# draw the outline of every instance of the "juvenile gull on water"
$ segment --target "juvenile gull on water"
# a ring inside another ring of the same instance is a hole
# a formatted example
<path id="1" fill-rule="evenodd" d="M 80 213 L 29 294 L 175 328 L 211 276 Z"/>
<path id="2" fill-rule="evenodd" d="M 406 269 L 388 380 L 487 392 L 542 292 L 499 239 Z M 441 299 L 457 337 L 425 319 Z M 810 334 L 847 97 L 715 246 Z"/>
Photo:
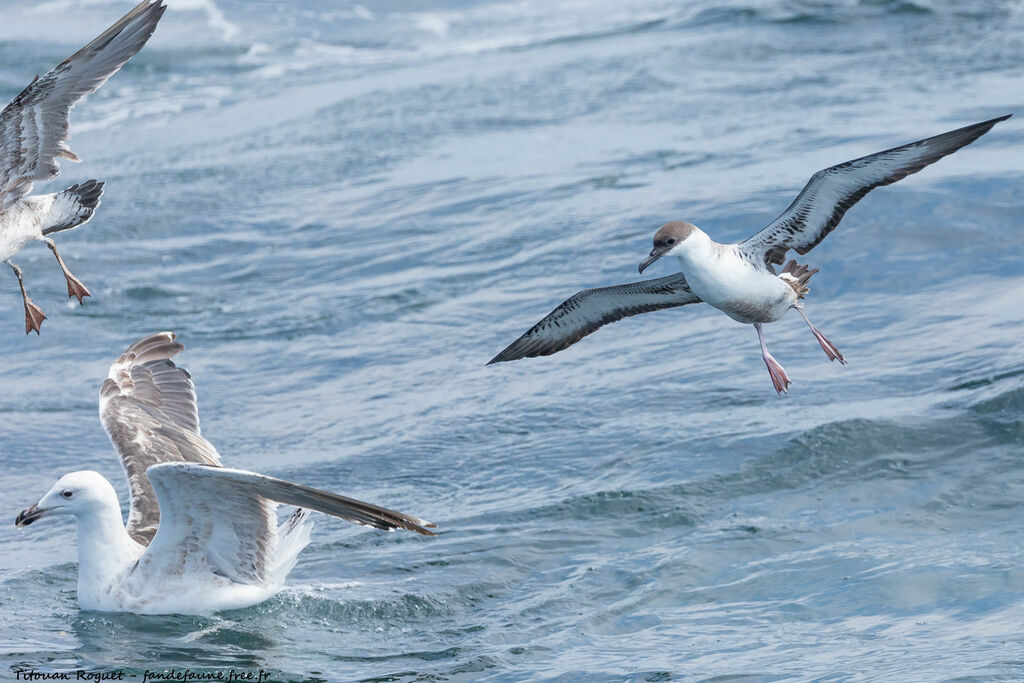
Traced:
<path id="1" fill-rule="evenodd" d="M 35 182 L 52 181 L 60 172 L 57 159 L 81 161 L 67 146 L 71 110 L 78 101 L 98 88 L 126 62 L 140 50 L 150 37 L 166 8 L 161 1 L 144 1 L 91 42 L 42 77 L 37 76 L 0 114 L 0 260 L 12 267 L 20 285 L 25 310 L 26 334 L 34 330 L 38 334 L 45 315 L 27 294 L 20 268 L 10 260 L 33 240 L 45 242 L 54 254 L 66 279 L 69 297 L 77 297 L 80 304 L 91 293 L 68 269 L 49 235 L 84 224 L 91 218 L 100 201 L 104 183 L 91 179 L 54 194 L 29 195 Z"/>
<path id="2" fill-rule="evenodd" d="M 310 542 L 309 509 L 384 530 L 406 529 L 432 537 L 430 522 L 329 492 L 251 472 L 221 467 L 219 453 L 200 433 L 195 389 L 189 373 L 169 360 L 183 348 L 171 332 L 162 332 L 139 340 L 114 362 L 100 391 L 100 417 L 125 469 L 130 489 L 130 509 L 127 525 L 123 523 L 117 496 L 109 481 L 94 471 L 79 471 L 62 476 L 43 498 L 17 515 L 16 526 L 23 527 L 45 517 L 64 514 L 77 517 L 79 565 L 78 598 L 82 609 L 157 614 L 208 614 L 216 611 L 246 607 L 264 601 L 280 590 L 300 551 Z M 300 507 L 278 527 L 275 511 L 278 502 Z"/>
<path id="3" fill-rule="evenodd" d="M 553 354 L 570 346 L 602 326 L 628 316 L 705 301 L 740 323 L 752 324 L 758 333 L 762 356 L 778 394 L 787 393 L 790 380 L 782 366 L 767 352 L 762 324 L 777 321 L 793 308 L 801 315 L 829 359 L 845 364 L 845 357 L 806 317 L 801 302 L 809 290 L 807 282 L 818 271 L 785 259 L 788 249 L 804 256 L 837 226 L 847 210 L 874 188 L 896 182 L 974 141 L 1010 114 L 833 166 L 815 173 L 790 206 L 769 225 L 745 241 L 735 244 L 719 244 L 691 223 L 677 221 L 666 224 L 655 233 L 652 252 L 639 266 L 640 273 L 664 255 L 677 256 L 682 272 L 666 277 L 582 291 L 568 299 L 488 363 Z M 780 274 L 773 266 L 785 264 Z"/>

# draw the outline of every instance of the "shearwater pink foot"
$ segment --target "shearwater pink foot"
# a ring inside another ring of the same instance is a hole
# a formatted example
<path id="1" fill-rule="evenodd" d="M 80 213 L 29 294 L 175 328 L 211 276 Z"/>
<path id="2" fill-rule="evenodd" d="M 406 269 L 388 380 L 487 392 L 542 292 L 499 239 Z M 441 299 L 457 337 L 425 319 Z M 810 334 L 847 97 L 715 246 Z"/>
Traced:
<path id="1" fill-rule="evenodd" d="M 762 356 L 770 374 L 775 389 L 780 396 L 788 392 L 788 386 L 792 383 L 783 367 L 774 359 L 768 351 L 764 339 L 762 325 L 761 323 L 755 323 L 754 326 L 757 331 L 762 352 Z"/>
<path id="2" fill-rule="evenodd" d="M 803 311 L 799 306 L 793 306 L 805 321 L 828 358 L 832 361 L 838 360 L 844 366 L 847 362 L 841 353 L 811 322 Z"/>

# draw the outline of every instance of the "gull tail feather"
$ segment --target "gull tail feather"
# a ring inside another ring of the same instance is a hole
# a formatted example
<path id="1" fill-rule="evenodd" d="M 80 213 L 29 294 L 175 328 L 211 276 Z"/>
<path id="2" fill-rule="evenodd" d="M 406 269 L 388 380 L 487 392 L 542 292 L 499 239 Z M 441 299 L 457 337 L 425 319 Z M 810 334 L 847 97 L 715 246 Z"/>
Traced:
<path id="1" fill-rule="evenodd" d="M 296 563 L 300 552 L 309 544 L 314 523 L 310 518 L 310 510 L 298 508 L 280 525 L 277 531 L 277 540 L 273 565 L 268 572 L 268 583 L 278 587 L 282 586 Z"/>
<path id="2" fill-rule="evenodd" d="M 96 180 L 90 180 L 79 184 L 73 185 L 58 193 L 52 195 L 52 202 L 48 213 L 44 219 L 42 233 L 46 235 L 76 227 L 85 223 L 90 220 L 99 204 L 103 191 L 104 183 Z"/>

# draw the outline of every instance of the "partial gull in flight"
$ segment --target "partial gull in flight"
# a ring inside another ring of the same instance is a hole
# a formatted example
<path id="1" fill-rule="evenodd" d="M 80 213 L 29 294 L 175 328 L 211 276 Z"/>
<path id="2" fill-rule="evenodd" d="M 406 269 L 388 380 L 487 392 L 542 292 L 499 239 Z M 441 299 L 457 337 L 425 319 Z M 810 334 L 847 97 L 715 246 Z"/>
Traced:
<path id="1" fill-rule="evenodd" d="M 93 471 L 75 472 L 62 476 L 43 498 L 17 515 L 16 526 L 23 527 L 47 516 L 70 515 L 77 517 L 79 565 L 78 600 L 83 609 L 151 614 L 204 614 L 256 605 L 278 592 L 310 537 L 309 509 L 384 530 L 406 529 L 432 537 L 430 522 L 329 492 L 251 472 L 222 467 L 216 448 L 201 436 L 194 385 L 188 372 L 169 360 L 183 348 L 171 332 L 162 332 L 139 340 L 114 362 L 100 391 L 100 417 L 125 469 L 130 491 L 130 512 L 125 526 L 115 490 L 103 476 Z M 278 527 L 275 511 L 278 502 L 299 507 Z"/>
<path id="2" fill-rule="evenodd" d="M 753 324 L 757 332 L 763 357 L 775 389 L 780 395 L 787 392 L 790 380 L 782 366 L 768 353 L 761 325 L 779 320 L 792 308 L 801 315 L 829 359 L 847 363 L 841 352 L 807 319 L 801 302 L 809 290 L 807 282 L 816 271 L 790 260 L 778 274 L 773 266 L 784 264 L 788 249 L 804 256 L 838 225 L 847 210 L 874 188 L 895 182 L 973 142 L 1010 114 L 827 168 L 814 174 L 790 206 L 769 225 L 745 241 L 735 244 L 719 244 L 691 223 L 677 221 L 666 224 L 655 233 L 652 252 L 638 267 L 641 273 L 656 260 L 670 254 L 678 257 L 682 272 L 666 277 L 582 291 L 569 298 L 487 364 L 552 354 L 566 348 L 606 324 L 641 313 L 706 301 L 740 323 Z"/>
<path id="3" fill-rule="evenodd" d="M 166 8 L 161 1 L 144 1 L 91 42 L 42 77 L 37 76 L 0 114 L 0 260 L 12 267 L 20 285 L 25 310 L 26 334 L 34 330 L 38 334 L 45 315 L 27 294 L 20 268 L 10 260 L 33 240 L 45 242 L 54 254 L 66 279 L 69 297 L 77 297 L 80 304 L 91 292 L 68 269 L 49 235 L 84 224 L 91 218 L 100 201 L 104 183 L 91 179 L 54 194 L 29 195 L 35 182 L 47 182 L 61 173 L 57 160 L 61 158 L 76 162 L 81 160 L 68 148 L 70 111 L 79 100 L 96 90 L 147 43 Z"/>

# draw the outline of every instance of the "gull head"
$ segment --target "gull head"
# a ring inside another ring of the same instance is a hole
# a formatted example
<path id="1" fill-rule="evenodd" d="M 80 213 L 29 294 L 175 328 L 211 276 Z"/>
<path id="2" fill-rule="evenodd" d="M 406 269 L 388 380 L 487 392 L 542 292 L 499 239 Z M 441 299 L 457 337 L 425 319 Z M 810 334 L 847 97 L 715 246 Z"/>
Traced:
<path id="1" fill-rule="evenodd" d="M 664 225 L 658 229 L 653 238 L 653 247 L 649 256 L 640 263 L 638 271 L 642 274 L 645 269 L 660 258 L 682 247 L 687 239 L 700 231 L 697 227 L 690 223 L 682 221 L 674 221 Z"/>
<path id="2" fill-rule="evenodd" d="M 110 483 L 99 473 L 92 471 L 80 471 L 63 475 L 39 501 L 19 513 L 15 521 L 16 527 L 23 528 L 44 517 L 68 514 L 78 516 L 99 510 L 112 505 L 117 509 L 118 505 L 116 493 Z"/>

